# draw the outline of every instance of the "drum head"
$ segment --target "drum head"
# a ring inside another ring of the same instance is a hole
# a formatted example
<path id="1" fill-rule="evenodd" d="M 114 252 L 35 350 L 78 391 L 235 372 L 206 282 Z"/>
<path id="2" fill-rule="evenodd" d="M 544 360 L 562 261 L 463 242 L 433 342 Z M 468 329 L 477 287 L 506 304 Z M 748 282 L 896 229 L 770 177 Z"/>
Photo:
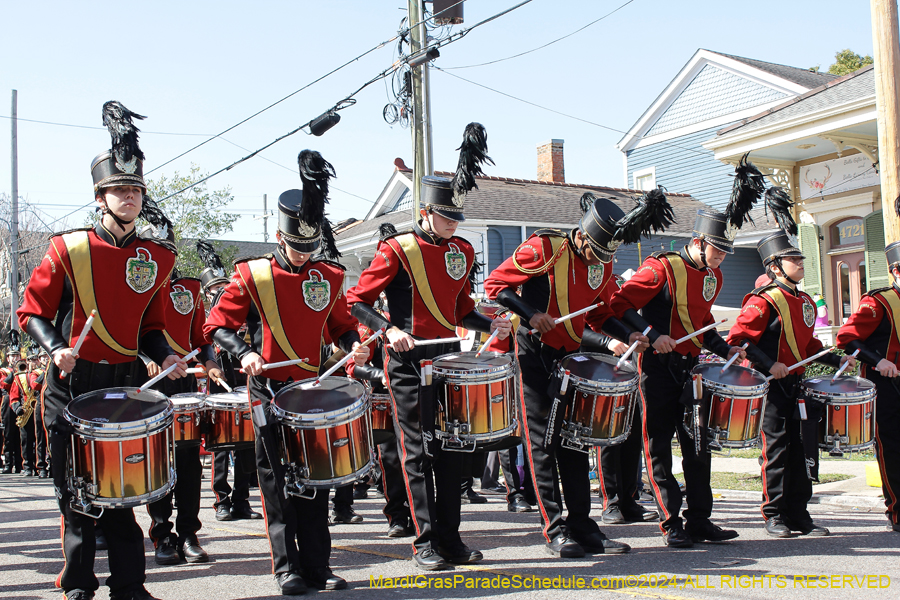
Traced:
<path id="1" fill-rule="evenodd" d="M 832 383 L 832 376 L 823 376 L 825 377 L 808 379 L 803 381 L 803 386 L 808 389 L 828 395 L 863 395 L 874 390 L 874 384 L 870 380 L 859 377 L 842 376 Z"/>
<path id="2" fill-rule="evenodd" d="M 766 385 L 766 378 L 762 374 L 755 370 L 739 366 L 732 364 L 723 374 L 722 369 L 723 363 L 707 363 L 696 366 L 691 373 L 700 374 L 705 380 L 709 380 L 725 386 L 740 387 L 754 387 Z"/>
<path id="3" fill-rule="evenodd" d="M 155 390 L 145 390 L 136 395 L 137 388 L 124 387 L 98 390 L 77 397 L 67 405 L 66 412 L 75 419 L 87 423 L 105 424 L 140 423 L 148 423 L 156 421 L 168 410 L 170 405 L 166 396 Z"/>
<path id="4" fill-rule="evenodd" d="M 275 395 L 274 404 L 281 411 L 290 416 L 298 416 L 309 415 L 316 419 L 353 410 L 358 405 L 364 404 L 366 399 L 364 386 L 360 382 L 342 377 L 330 377 L 321 381 L 319 386 L 313 387 L 314 378 L 286 386 Z"/>
<path id="5" fill-rule="evenodd" d="M 464 376 L 468 374 L 485 374 L 506 372 L 511 366 L 512 360 L 509 355 L 495 352 L 485 352 L 480 356 L 476 358 L 476 352 L 463 352 L 438 356 L 433 361 L 433 370 L 435 374 L 446 375 L 460 374 Z"/>
<path id="6" fill-rule="evenodd" d="M 224 410 L 239 411 L 247 409 L 249 401 L 246 389 L 236 388 L 234 392 L 218 394 L 214 394 L 206 397 L 205 402 L 208 407 L 218 410 Z"/>
<path id="7" fill-rule="evenodd" d="M 633 364 L 626 362 L 618 371 L 614 368 L 619 358 L 598 354 L 578 353 L 564 357 L 560 364 L 563 370 L 568 370 L 573 377 L 597 382 L 601 381 L 615 383 L 627 383 L 635 378 L 636 370 Z"/>
<path id="8" fill-rule="evenodd" d="M 176 412 L 182 412 L 202 409 L 205 403 L 206 395 L 198 392 L 188 393 L 177 394 L 170 397 Z"/>

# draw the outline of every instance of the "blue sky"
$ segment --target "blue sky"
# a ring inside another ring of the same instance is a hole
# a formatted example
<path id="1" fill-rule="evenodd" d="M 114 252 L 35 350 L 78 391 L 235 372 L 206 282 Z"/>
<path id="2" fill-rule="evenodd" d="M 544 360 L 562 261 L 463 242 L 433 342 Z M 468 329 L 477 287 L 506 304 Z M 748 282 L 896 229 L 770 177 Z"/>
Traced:
<path id="1" fill-rule="evenodd" d="M 6 55 L 0 74 L 0 115 L 9 116 L 10 89 L 17 89 L 19 118 L 100 128 L 102 103 L 113 98 L 149 118 L 141 124 L 146 172 L 202 141 L 219 132 L 396 34 L 407 9 L 405 0 L 256 1 L 180 2 L 160 0 L 138 3 L 80 2 L 5 2 L 0 30 Z M 841 48 L 872 54 L 869 2 L 812 1 L 735 3 L 715 1 L 634 0 L 610 17 L 556 44 L 515 59 L 450 72 L 536 104 L 625 132 L 699 48 L 804 68 L 819 65 L 826 69 Z M 392 100 L 389 83 L 379 81 L 357 95 L 357 104 L 341 112 L 341 123 L 320 138 L 298 133 L 209 183 L 214 190 L 230 185 L 240 217 L 228 238 L 262 241 L 262 225 L 251 217 L 261 211 L 262 194 L 268 194 L 270 208 L 283 190 L 299 186 L 295 157 L 304 147 L 319 150 L 337 169 L 329 212 L 333 221 L 363 217 L 391 175 L 396 156 L 411 164 L 410 130 L 384 123 L 381 110 Z M 624 186 L 622 155 L 614 148 L 622 134 L 530 106 L 432 70 L 432 104 L 436 169 L 452 170 L 463 126 L 477 120 L 488 128 L 490 153 L 498 165 L 486 169 L 491 175 L 535 179 L 537 144 L 552 138 L 564 138 L 567 182 Z M 56 126 L 19 121 L 19 192 L 50 223 L 91 200 L 90 161 L 110 145 L 106 130 Z M 394 41 L 205 146 L 149 175 L 187 171 L 193 161 L 205 172 L 216 171 L 325 111 L 397 59 Z M 572 32 L 624 4 L 628 0 L 536 0 L 444 47 L 435 65 L 446 68 L 479 64 L 524 52 Z M 463 28 L 519 3 L 515 0 L 468 0 Z M 9 119 L 0 119 L 0 191 L 10 192 Z M 80 226 L 86 210 L 67 218 L 69 226 Z"/>

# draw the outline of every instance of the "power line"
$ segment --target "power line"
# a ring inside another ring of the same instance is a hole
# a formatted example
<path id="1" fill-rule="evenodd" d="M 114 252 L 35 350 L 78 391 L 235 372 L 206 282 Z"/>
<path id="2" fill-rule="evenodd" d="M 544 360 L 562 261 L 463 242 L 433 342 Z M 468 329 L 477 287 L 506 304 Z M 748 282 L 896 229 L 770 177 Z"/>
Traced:
<path id="1" fill-rule="evenodd" d="M 16 117 L 16 121 L 22 121 L 34 123 L 58 126 L 66 127 L 107 131 L 107 127 L 79 125 L 31 119 L 25 119 L 20 117 Z M 211 134 L 199 133 L 187 133 L 167 132 L 145 131 L 141 131 L 141 134 L 166 135 L 177 136 L 208 136 Z M 12 116 L 0 115 L 0 118 L 8 119 L 12 119 Z"/>

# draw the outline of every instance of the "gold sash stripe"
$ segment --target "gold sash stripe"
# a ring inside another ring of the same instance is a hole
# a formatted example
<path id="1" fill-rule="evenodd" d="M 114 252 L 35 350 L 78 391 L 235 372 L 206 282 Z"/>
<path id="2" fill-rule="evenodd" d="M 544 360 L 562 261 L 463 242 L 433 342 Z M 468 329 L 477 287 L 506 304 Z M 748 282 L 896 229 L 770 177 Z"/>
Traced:
<path id="1" fill-rule="evenodd" d="M 887 307 L 891 313 L 891 325 L 893 334 L 900 344 L 900 332 L 895 325 L 900 321 L 900 298 L 895 290 L 892 287 L 891 291 L 878 293 L 876 297 L 883 299 Z"/>
<path id="2" fill-rule="evenodd" d="M 400 261 L 406 269 L 426 307 L 436 321 L 449 330 L 455 330 L 455 325 L 451 324 L 442 313 L 435 300 L 427 275 L 421 250 L 414 233 L 408 233 L 395 237 L 407 261 Z M 393 246 L 387 245 L 394 250 Z"/>
<path id="3" fill-rule="evenodd" d="M 776 286 L 773 286 L 760 294 L 770 299 L 778 312 L 781 319 L 783 334 L 791 351 L 797 363 L 804 359 L 797 344 L 792 319 L 792 313 L 782 290 Z"/>
<path id="4" fill-rule="evenodd" d="M 669 255 L 665 256 L 660 256 L 659 260 L 667 262 L 672 268 L 672 272 L 675 280 L 669 283 L 674 283 L 675 290 L 671 290 L 675 299 L 679 319 L 686 333 L 691 334 L 697 329 L 692 322 L 689 309 L 689 303 L 687 295 L 687 273 L 683 258 L 679 255 Z M 689 340 L 698 348 L 702 348 L 702 342 L 699 335 Z"/>
<path id="5" fill-rule="evenodd" d="M 560 312 L 560 316 L 570 315 L 568 289 L 568 282 L 570 259 L 570 253 L 564 247 L 567 243 L 567 238 L 559 237 L 550 237 L 552 257 L 560 257 L 553 263 L 554 283 L 557 303 Z M 564 322 L 566 330 L 571 339 L 580 344 L 583 338 L 575 333 L 572 318 Z"/>
<path id="6" fill-rule="evenodd" d="M 30 405 L 34 400 L 34 395 L 33 391 L 29 385 L 27 379 L 27 373 L 22 373 L 17 375 L 18 382 L 21 389 L 24 397 Z"/>

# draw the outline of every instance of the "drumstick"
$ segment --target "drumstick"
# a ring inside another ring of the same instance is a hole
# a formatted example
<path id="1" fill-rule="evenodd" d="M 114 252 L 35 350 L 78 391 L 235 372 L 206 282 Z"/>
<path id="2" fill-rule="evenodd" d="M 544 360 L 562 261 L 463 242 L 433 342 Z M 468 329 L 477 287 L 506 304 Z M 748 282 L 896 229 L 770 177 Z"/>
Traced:
<path id="1" fill-rule="evenodd" d="M 156 376 L 151 379 L 136 391 L 139 395 L 144 390 L 150 389 L 153 385 L 161 380 L 175 370 L 179 363 L 175 363 L 166 369 L 162 371 Z M 185 362 L 189 361 L 199 353 L 200 349 L 198 347 L 183 358 Z"/>
<path id="2" fill-rule="evenodd" d="M 449 343 L 461 342 L 465 338 L 459 337 L 454 337 L 452 338 L 441 338 L 430 340 L 414 340 L 414 346 L 422 346 Z"/>
<path id="3" fill-rule="evenodd" d="M 624 364 L 634 351 L 641 341 L 638 340 L 633 343 L 626 351 L 619 360 L 615 366 L 613 370 L 618 370 Z M 643 336 L 645 336 L 649 333 L 653 326 L 648 326 L 642 333 Z"/>
<path id="4" fill-rule="evenodd" d="M 489 345 L 497 337 L 499 333 L 499 329 L 495 329 L 489 337 L 476 353 L 475 357 L 478 358 Z"/>
<path id="5" fill-rule="evenodd" d="M 736 352 L 725 364 L 722 368 L 720 372 L 723 373 L 730 367 L 740 354 L 740 352 Z M 741 347 L 742 350 L 746 350 L 749 346 L 749 342 L 745 342 Z"/>
<path id="6" fill-rule="evenodd" d="M 227 392 L 232 393 L 233 389 L 223 380 L 225 379 L 214 379 L 213 377 L 213 381 L 224 388 Z"/>
<path id="7" fill-rule="evenodd" d="M 798 367 L 803 366 L 827 354 L 831 351 L 831 348 L 827 348 L 816 354 L 789 367 L 788 366 L 788 371 L 791 371 Z M 766 381 L 771 381 L 774 377 L 774 375 L 769 375 L 766 379 Z"/>
<path id="8" fill-rule="evenodd" d="M 197 374 L 206 373 L 206 370 L 200 367 L 195 367 L 197 368 L 189 368 L 185 370 L 186 375 L 187 374 Z"/>
<path id="9" fill-rule="evenodd" d="M 582 309 L 566 315 L 554 320 L 554 324 L 559 324 L 585 313 L 590 311 L 598 307 L 602 303 L 597 303 Z M 529 334 L 533 334 L 537 332 L 537 328 L 534 328 L 528 331 Z"/>
<path id="10" fill-rule="evenodd" d="M 849 364 L 849 360 L 845 362 L 835 374 L 831 381 L 832 385 L 838 378 L 846 369 Z M 856 349 L 850 356 L 855 358 L 859 353 L 860 349 Z"/>
<path id="11" fill-rule="evenodd" d="M 722 319 L 721 321 L 715 322 L 674 341 L 676 346 L 697 336 L 726 322 L 728 319 Z M 658 351 L 655 351 L 655 354 L 658 354 Z"/>
<path id="12" fill-rule="evenodd" d="M 328 377 L 344 365 L 353 357 L 353 353 L 351 352 L 324 373 L 317 378 L 313 385 L 314 386 L 318 386 L 322 380 Z M 381 328 L 366 340 L 360 344 L 357 348 L 361 348 L 366 346 L 373 342 L 385 332 L 385 328 Z"/>
<path id="13" fill-rule="evenodd" d="M 262 366 L 262 370 L 266 370 L 284 367 L 308 362 L 309 358 L 304 358 L 302 359 L 296 359 L 284 361 L 273 363 L 267 363 Z M 240 370 L 241 373 L 245 373 L 245 371 L 242 367 Z"/>
<path id="14" fill-rule="evenodd" d="M 73 349 L 73 353 L 72 354 L 73 358 L 77 358 L 81 347 L 85 339 L 87 334 L 90 330 L 94 319 L 96 315 L 96 310 L 92 310 L 86 321 L 79 337 Z M 65 378 L 67 374 L 65 371 L 60 371 L 60 379 Z"/>

